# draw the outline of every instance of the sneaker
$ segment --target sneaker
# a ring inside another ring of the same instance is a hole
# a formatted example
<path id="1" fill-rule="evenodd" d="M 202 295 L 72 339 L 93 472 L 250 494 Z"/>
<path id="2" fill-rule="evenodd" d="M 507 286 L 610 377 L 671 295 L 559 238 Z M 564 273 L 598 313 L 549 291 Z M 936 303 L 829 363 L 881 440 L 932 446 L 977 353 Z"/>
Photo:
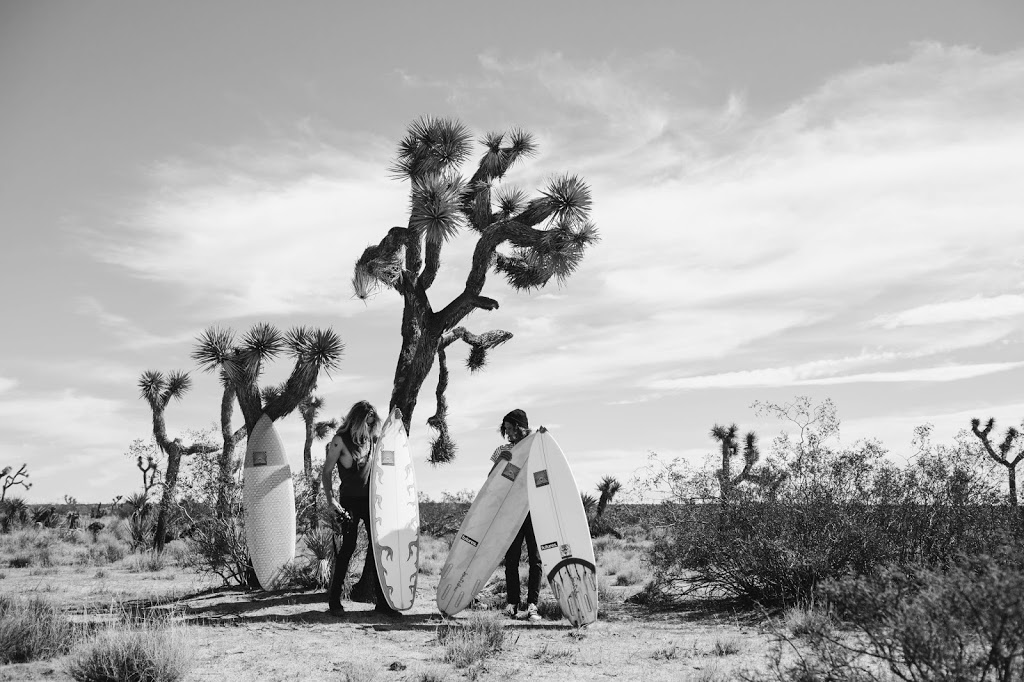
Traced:
<path id="1" fill-rule="evenodd" d="M 517 618 L 516 605 L 512 604 L 508 604 L 504 610 L 504 614 L 508 617 L 513 619 Z"/>
<path id="2" fill-rule="evenodd" d="M 541 620 L 536 604 L 529 604 L 526 610 L 520 612 L 515 616 L 519 620 L 528 620 L 532 622 L 536 622 Z"/>

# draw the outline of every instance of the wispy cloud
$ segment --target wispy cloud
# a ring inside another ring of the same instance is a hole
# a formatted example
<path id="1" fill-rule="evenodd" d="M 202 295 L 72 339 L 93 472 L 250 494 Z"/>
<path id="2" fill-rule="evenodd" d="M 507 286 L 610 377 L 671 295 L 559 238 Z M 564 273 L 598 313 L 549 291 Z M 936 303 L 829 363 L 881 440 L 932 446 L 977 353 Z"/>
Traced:
<path id="1" fill-rule="evenodd" d="M 881 316 L 873 322 L 887 329 L 905 326 L 916 326 L 978 321 L 1014 317 L 1024 315 L 1024 295 L 1016 294 L 1006 294 L 993 297 L 976 296 L 968 299 L 949 301 L 920 306 L 900 312 Z"/>
<path id="2" fill-rule="evenodd" d="M 0 377 L 0 393 L 2 393 L 12 389 L 19 384 L 18 383 L 17 380 L 3 377 Z"/>

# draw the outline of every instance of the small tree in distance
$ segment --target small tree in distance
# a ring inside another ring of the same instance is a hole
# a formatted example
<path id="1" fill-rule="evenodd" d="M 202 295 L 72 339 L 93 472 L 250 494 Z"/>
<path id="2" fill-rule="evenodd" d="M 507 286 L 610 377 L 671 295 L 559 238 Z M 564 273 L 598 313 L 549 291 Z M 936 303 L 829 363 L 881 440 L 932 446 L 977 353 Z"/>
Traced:
<path id="1" fill-rule="evenodd" d="M 217 451 L 217 447 L 207 443 L 182 444 L 181 439 L 170 439 L 167 433 L 164 412 L 171 399 L 180 400 L 191 389 L 191 380 L 187 372 L 173 371 L 166 377 L 159 371 L 146 371 L 141 376 L 138 383 L 141 396 L 148 404 L 152 412 L 154 437 L 158 447 L 167 457 L 167 463 L 164 475 L 164 483 L 156 522 L 154 546 L 158 551 L 163 549 L 167 526 L 167 521 L 177 482 L 181 458 L 198 453 L 207 453 Z"/>
<path id="2" fill-rule="evenodd" d="M 509 332 L 497 330 L 477 335 L 457 325 L 474 310 L 497 310 L 499 302 L 481 294 L 490 270 L 503 275 L 515 289 L 526 291 L 543 287 L 554 277 L 561 284 L 577 269 L 587 248 L 598 240 L 596 228 L 588 219 L 591 203 L 589 187 L 577 176 L 565 175 L 552 180 L 540 195 L 530 200 L 522 189 L 495 187 L 518 161 L 533 155 L 537 149 L 531 136 L 520 129 L 486 134 L 481 141 L 485 149 L 471 178 L 464 179 L 458 169 L 471 153 L 471 134 L 463 124 L 453 119 L 425 117 L 413 122 L 399 145 L 394 175 L 410 181 L 411 209 L 407 225 L 392 227 L 378 244 L 369 246 L 355 264 L 353 282 L 356 295 L 364 300 L 380 288 L 391 288 L 403 297 L 402 343 L 394 378 L 390 408 L 400 407 L 408 431 L 421 387 L 437 358 L 439 365 L 436 412 L 426 422 L 438 432 L 431 444 L 430 462 L 450 462 L 456 450 L 448 431 L 445 394 L 448 378 L 446 348 L 459 339 L 471 346 L 467 366 L 472 372 L 484 367 L 488 351 L 512 338 Z M 465 228 L 476 232 L 476 243 L 463 291 L 443 306 L 435 306 L 427 295 L 440 269 L 443 246 Z"/>
<path id="3" fill-rule="evenodd" d="M 2 480 L 2 490 L 0 490 L 0 501 L 4 501 L 8 489 L 16 485 L 21 485 L 27 490 L 31 488 L 32 483 L 26 481 L 29 475 L 27 469 L 27 463 L 23 463 L 21 467 L 16 472 L 12 473 L 13 467 L 9 466 L 5 466 L 0 472 L 0 480 Z"/>
<path id="4" fill-rule="evenodd" d="M 1001 443 L 997 446 L 998 454 L 989 439 L 989 435 L 993 429 L 995 424 L 994 418 L 989 419 L 984 428 L 980 428 L 980 420 L 976 418 L 971 421 L 972 432 L 982 443 L 987 454 L 996 462 L 1006 468 L 1007 472 L 1009 489 L 1009 501 L 1011 506 L 1018 507 L 1016 476 L 1016 467 L 1024 457 L 1024 449 L 1020 450 L 1014 458 L 1010 459 L 1009 455 L 1020 433 L 1015 427 L 1008 428 Z"/>

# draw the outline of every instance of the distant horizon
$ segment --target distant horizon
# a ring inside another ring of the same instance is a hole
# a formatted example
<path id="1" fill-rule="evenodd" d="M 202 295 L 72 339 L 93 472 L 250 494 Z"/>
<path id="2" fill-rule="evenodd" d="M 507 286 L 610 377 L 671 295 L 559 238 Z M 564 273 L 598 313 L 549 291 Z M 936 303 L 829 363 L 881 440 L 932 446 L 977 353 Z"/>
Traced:
<path id="1" fill-rule="evenodd" d="M 514 12 L 467 3 L 352 8 L 324 1 L 147 4 L 54 2 L 6 4 L 0 11 L 0 148 L 0 218 L 9 244 L 0 254 L 4 333 L 0 341 L 0 467 L 27 462 L 33 486 L 25 500 L 124 496 L 140 487 L 128 446 L 151 433 L 151 416 L 135 385 L 144 370 L 189 370 L 195 387 L 165 412 L 171 438 L 219 424 L 220 385 L 190 360 L 196 336 L 213 325 L 244 333 L 254 322 L 334 328 L 346 346 L 339 370 L 318 382 L 327 420 L 364 398 L 386 412 L 399 348 L 402 301 L 391 290 L 359 302 L 349 281 L 362 250 L 408 219 L 409 187 L 389 171 L 407 125 L 425 115 L 458 118 L 475 136 L 520 127 L 536 135 L 539 153 L 514 167 L 500 183 L 535 195 L 559 173 L 579 174 L 589 185 L 600 239 L 566 283 L 522 294 L 492 272 L 483 293 L 501 304 L 464 320 L 475 334 L 500 328 L 513 334 L 474 375 L 465 369 L 466 347 L 452 346 L 448 406 L 457 459 L 438 468 L 427 465 L 437 366 L 421 389 L 410 436 L 420 489 L 432 496 L 481 487 L 504 413 L 518 407 L 552 430 L 586 492 L 607 474 L 627 483 L 653 452 L 699 465 L 717 448 L 707 434 L 714 423 L 734 423 L 761 436 L 764 451 L 783 424 L 754 414 L 753 402 L 832 398 L 840 414 L 842 443 L 877 437 L 897 463 L 908 461 L 915 426 L 932 423 L 934 441 L 948 443 L 975 418 L 996 418 L 999 432 L 1024 421 L 1024 274 L 1024 192 L 1024 73 L 1024 4 L 1003 0 L 973 5 L 946 0 L 830 5 L 804 0 L 773 6 L 744 3 L 519 3 Z M 431 301 L 437 309 L 461 289 L 474 236 L 465 230 L 447 245 Z M 303 421 L 295 414 L 277 422 L 294 471 L 302 466 Z M 281 382 L 290 367 L 284 358 L 271 364 L 265 383 Z M 482 145 L 461 170 L 471 175 Z"/>

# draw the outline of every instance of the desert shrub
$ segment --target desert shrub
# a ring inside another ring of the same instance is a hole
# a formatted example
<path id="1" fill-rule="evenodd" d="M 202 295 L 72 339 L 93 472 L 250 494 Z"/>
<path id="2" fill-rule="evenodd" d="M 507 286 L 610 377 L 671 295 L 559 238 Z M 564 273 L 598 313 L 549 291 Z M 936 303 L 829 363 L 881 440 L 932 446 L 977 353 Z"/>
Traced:
<path id="1" fill-rule="evenodd" d="M 421 502 L 419 506 L 420 518 L 420 534 L 441 538 L 457 532 L 470 506 L 470 502 L 460 501 L 446 501 L 444 502 Z"/>
<path id="2" fill-rule="evenodd" d="M 22 498 L 13 496 L 0 502 L 0 532 L 5 534 L 28 523 L 29 515 L 29 508 L 26 502 Z"/>
<path id="3" fill-rule="evenodd" d="M 466 668 L 482 662 L 486 658 L 501 651 L 505 646 L 507 634 L 501 619 L 496 614 L 474 613 L 462 623 L 445 622 L 438 626 L 437 633 L 437 640 L 444 648 L 444 661 L 452 664 L 458 668 Z"/>
<path id="4" fill-rule="evenodd" d="M 46 601 L 37 597 L 29 600 L 15 599 L 0 595 L 0 664 L 17 663 L 53 657 L 65 653 L 73 644 L 77 629 L 61 611 Z"/>
<path id="5" fill-rule="evenodd" d="M 10 568 L 25 568 L 31 566 L 33 563 L 33 557 L 31 554 L 23 553 L 19 553 L 9 559 L 8 564 Z"/>
<path id="6" fill-rule="evenodd" d="M 128 551 L 127 547 L 118 540 L 115 536 L 109 535 L 99 536 L 96 542 L 88 547 L 87 556 L 88 561 L 93 565 L 101 566 L 120 561 L 127 555 Z"/>
<path id="7" fill-rule="evenodd" d="M 192 657 L 181 629 L 162 625 L 143 624 L 137 625 L 112 627 L 99 632 L 81 645 L 73 653 L 67 666 L 68 673 L 78 682 L 117 682 L 125 680 L 137 680 L 149 682 L 175 682 L 183 678 L 191 667 Z"/>
<path id="8" fill-rule="evenodd" d="M 116 525 L 114 533 L 117 539 L 127 544 L 131 552 L 149 548 L 153 545 L 155 522 L 154 515 L 140 511 L 135 511 Z"/>
<path id="9" fill-rule="evenodd" d="M 558 620 L 564 617 L 557 602 L 557 601 L 553 599 L 544 598 L 539 600 L 537 607 L 539 615 L 546 620 Z"/>
<path id="10" fill-rule="evenodd" d="M 251 564 L 245 540 L 241 516 L 232 516 L 220 518 L 211 513 L 191 519 L 193 526 L 188 545 L 192 551 L 184 558 L 184 564 L 205 572 L 220 576 L 226 585 L 236 585 L 246 587 L 255 587 L 255 576 L 251 568 Z"/>
<path id="11" fill-rule="evenodd" d="M 131 555 L 130 555 L 127 565 L 127 569 L 131 572 L 141 573 L 144 572 L 157 572 L 163 570 L 167 565 L 167 559 L 163 552 L 155 550 L 145 550 Z"/>
<path id="12" fill-rule="evenodd" d="M 1022 535 L 1021 518 L 999 502 L 998 488 L 968 443 L 960 441 L 953 447 L 932 447 L 927 440 L 928 430 L 918 429 L 919 455 L 903 470 L 890 463 L 878 442 L 863 441 L 850 448 L 828 448 L 812 433 L 796 445 L 783 436 L 776 440 L 775 470 L 782 472 L 781 483 L 769 489 L 754 486 L 733 491 L 727 500 L 712 504 L 669 504 L 676 521 L 668 531 L 656 537 L 649 556 L 659 584 L 684 583 L 693 589 L 764 604 L 793 605 L 809 603 L 818 584 L 850 574 L 863 575 L 884 566 L 949 566 L 958 554 L 984 554 L 999 548 L 1008 536 Z"/>

